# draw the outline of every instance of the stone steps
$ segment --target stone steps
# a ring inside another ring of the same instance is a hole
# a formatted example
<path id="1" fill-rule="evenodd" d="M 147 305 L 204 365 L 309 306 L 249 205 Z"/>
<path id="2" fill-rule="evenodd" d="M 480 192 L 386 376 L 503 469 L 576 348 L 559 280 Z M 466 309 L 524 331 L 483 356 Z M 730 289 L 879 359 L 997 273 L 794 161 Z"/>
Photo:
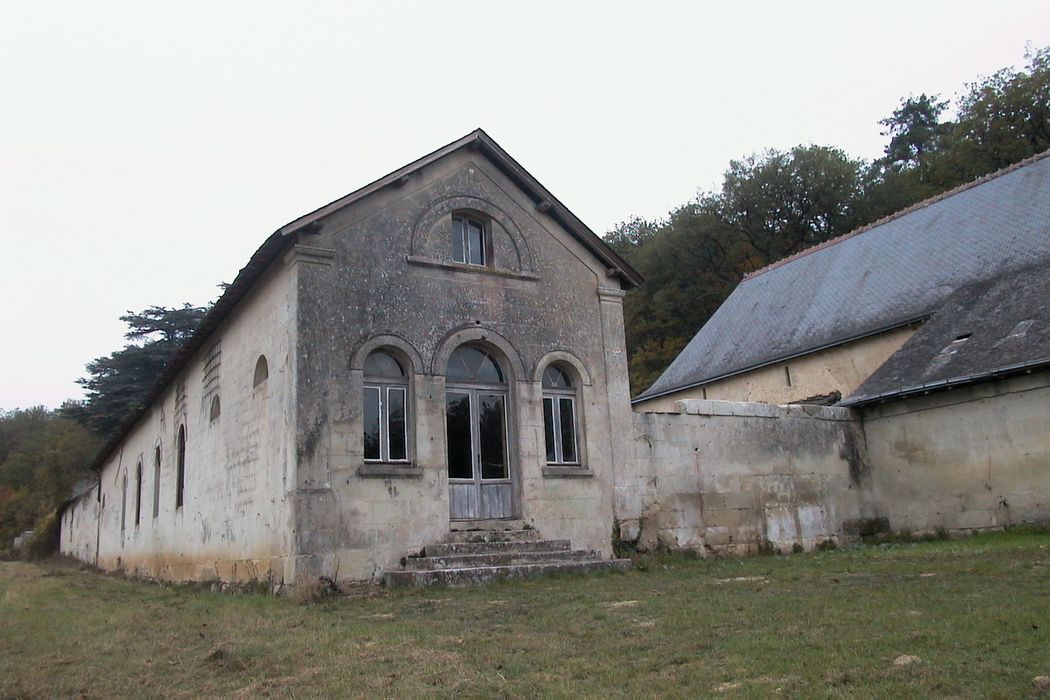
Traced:
<path id="1" fill-rule="evenodd" d="M 514 579 L 556 573 L 578 573 L 630 569 L 630 560 L 604 560 L 593 552 L 572 549 L 570 541 L 565 539 L 543 539 L 537 530 L 525 527 L 520 521 L 488 521 L 481 527 L 473 527 L 468 523 L 455 523 L 454 528 L 441 542 L 428 545 L 417 555 L 405 557 L 401 569 L 384 572 L 385 583 L 390 587 L 431 586 L 464 586 L 500 579 Z"/>
<path id="2" fill-rule="evenodd" d="M 416 571 L 410 570 L 389 571 L 385 575 L 386 584 L 391 587 L 462 586 L 478 584 L 498 579 L 512 579 L 559 573 L 578 573 L 602 571 L 625 571 L 631 568 L 631 560 L 602 560 L 594 559 L 581 561 L 561 561 L 488 567 L 475 567 Z"/>

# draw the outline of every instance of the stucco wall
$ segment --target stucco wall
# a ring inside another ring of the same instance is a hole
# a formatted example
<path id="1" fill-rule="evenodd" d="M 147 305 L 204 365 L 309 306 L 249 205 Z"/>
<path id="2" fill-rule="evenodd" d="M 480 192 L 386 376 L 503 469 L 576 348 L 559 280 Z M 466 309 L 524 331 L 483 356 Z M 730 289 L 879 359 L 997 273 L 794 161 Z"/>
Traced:
<path id="1" fill-rule="evenodd" d="M 296 297 L 293 271 L 279 261 L 258 283 L 155 404 L 151 406 L 100 471 L 101 493 L 85 495 L 63 513 L 62 552 L 109 570 L 121 569 L 137 575 L 175 580 L 271 580 L 278 584 L 291 577 L 291 521 L 286 494 L 295 478 L 293 417 Z M 186 428 L 185 504 L 176 509 L 176 438 L 180 425 Z M 266 356 L 270 375 L 258 388 L 252 386 L 258 356 Z M 142 509 L 136 526 L 136 465 L 142 460 Z M 154 455 L 157 445 L 161 450 L 160 481 L 155 481 Z M 211 419 L 211 396 L 220 396 L 220 416 Z M 159 485 L 159 512 L 153 516 L 154 492 Z"/>
<path id="2" fill-rule="evenodd" d="M 462 342 L 481 342 L 501 360 L 510 382 L 510 466 L 515 479 L 515 515 L 551 538 L 571 538 L 574 547 L 609 553 L 615 456 L 625 453 L 629 421 L 620 283 L 606 274 L 606 268 L 479 153 L 460 151 L 416 173 L 399 187 L 389 187 L 327 218 L 320 232 L 303 238 L 302 244 L 320 252 L 300 268 L 298 346 L 298 471 L 295 530 L 302 571 L 361 580 L 398 566 L 399 559 L 446 536 L 450 528 L 445 426 L 445 372 L 448 355 Z M 363 473 L 362 415 L 363 359 L 371 349 L 393 348 L 410 368 L 412 473 L 380 476 Z M 545 468 L 540 374 L 548 362 L 559 359 L 578 368 L 584 464 L 576 479 L 553 474 Z M 492 269 L 456 265 L 450 258 L 449 231 L 452 210 L 479 211 L 490 219 L 494 255 Z"/>
<path id="3" fill-rule="evenodd" d="M 645 412 L 675 412 L 675 402 L 684 399 L 702 399 L 783 404 L 837 391 L 844 397 L 848 396 L 910 338 L 918 326 L 913 325 L 903 327 L 719 380 L 671 394 L 635 404 L 635 410 Z"/>
<path id="4" fill-rule="evenodd" d="M 865 449 L 863 432 L 855 414 L 847 409 L 785 406 L 751 403 L 693 400 L 679 403 L 680 413 L 634 413 L 634 467 L 617 484 L 621 537 L 638 540 L 643 548 L 681 548 L 702 552 L 744 553 L 769 543 L 781 550 L 791 550 L 796 544 L 809 549 L 827 540 L 838 540 L 878 514 L 870 498 L 871 470 Z"/>
<path id="5" fill-rule="evenodd" d="M 1050 521 L 1050 371 L 880 405 L 862 411 L 873 468 L 874 491 L 893 529 L 915 531 L 994 528 L 1025 522 Z"/>

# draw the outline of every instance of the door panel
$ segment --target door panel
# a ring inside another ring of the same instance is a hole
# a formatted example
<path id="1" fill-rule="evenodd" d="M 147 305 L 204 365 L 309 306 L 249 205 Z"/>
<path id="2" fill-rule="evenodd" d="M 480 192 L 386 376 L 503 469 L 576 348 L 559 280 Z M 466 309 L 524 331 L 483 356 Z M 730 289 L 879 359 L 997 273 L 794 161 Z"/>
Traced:
<path id="1" fill-rule="evenodd" d="M 450 479 L 472 479 L 474 475 L 473 468 L 473 456 L 471 418 L 470 394 L 450 391 L 446 396 L 447 453 L 448 475 Z"/>
<path id="2" fill-rule="evenodd" d="M 479 410 L 478 428 L 480 447 L 481 475 L 483 480 L 492 479 L 504 479 L 508 477 L 506 461 L 505 397 L 497 394 L 478 393 Z"/>
<path id="3" fill-rule="evenodd" d="M 513 517 L 513 485 L 510 479 L 507 443 L 507 394 L 477 389 L 449 389 L 446 393 L 446 415 L 447 451 L 451 518 L 455 520 L 478 519 L 500 519 Z"/>

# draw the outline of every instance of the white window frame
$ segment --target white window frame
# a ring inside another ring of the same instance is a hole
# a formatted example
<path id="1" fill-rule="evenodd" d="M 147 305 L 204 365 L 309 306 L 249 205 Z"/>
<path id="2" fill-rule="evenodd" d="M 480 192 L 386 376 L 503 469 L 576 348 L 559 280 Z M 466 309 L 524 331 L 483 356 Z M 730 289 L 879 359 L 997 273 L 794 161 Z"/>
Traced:
<path id="1" fill-rule="evenodd" d="M 453 248 L 453 260 L 458 263 L 480 267 L 490 267 L 490 235 L 489 226 L 479 218 L 463 214 L 454 214 L 452 220 L 461 222 L 460 231 L 463 259 L 456 258 Z M 471 262 L 471 248 L 468 227 L 471 223 L 480 230 L 481 238 L 481 263 Z"/>
<path id="2" fill-rule="evenodd" d="M 409 448 L 411 442 L 409 435 L 411 429 L 408 385 L 402 383 L 369 381 L 364 384 L 364 393 L 373 390 L 378 393 L 379 405 L 380 456 L 378 458 L 365 456 L 364 460 L 368 463 L 408 463 L 412 460 Z M 405 426 L 404 433 L 404 458 L 394 459 L 390 458 L 389 425 L 389 396 L 391 391 L 400 391 L 403 395 L 404 419 Z"/>
<path id="3" fill-rule="evenodd" d="M 546 424 L 546 402 L 551 401 L 551 413 L 554 438 L 555 461 L 547 461 L 548 465 L 571 466 L 578 466 L 582 464 L 580 452 L 579 437 L 579 419 L 575 392 L 571 390 L 553 390 L 548 388 L 543 391 L 544 415 L 544 420 Z M 561 400 L 570 402 L 571 408 L 573 435 L 573 444 L 575 455 L 575 461 L 566 461 L 563 448 L 562 431 L 560 405 Z M 546 439 L 547 427 L 545 423 L 544 428 L 544 453 L 546 458 Z"/>

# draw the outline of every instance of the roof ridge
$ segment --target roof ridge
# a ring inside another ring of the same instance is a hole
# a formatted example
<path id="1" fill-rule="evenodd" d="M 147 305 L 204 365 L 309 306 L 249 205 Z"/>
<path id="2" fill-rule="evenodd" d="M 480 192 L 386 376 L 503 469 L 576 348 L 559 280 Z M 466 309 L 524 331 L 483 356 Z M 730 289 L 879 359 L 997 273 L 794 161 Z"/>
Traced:
<path id="1" fill-rule="evenodd" d="M 746 274 L 742 281 L 748 280 L 798 259 L 864 233 L 907 215 L 1017 170 L 1050 156 L 1050 148 L 997 170 L 911 205 L 837 237 L 825 241 L 790 255 Z"/>

